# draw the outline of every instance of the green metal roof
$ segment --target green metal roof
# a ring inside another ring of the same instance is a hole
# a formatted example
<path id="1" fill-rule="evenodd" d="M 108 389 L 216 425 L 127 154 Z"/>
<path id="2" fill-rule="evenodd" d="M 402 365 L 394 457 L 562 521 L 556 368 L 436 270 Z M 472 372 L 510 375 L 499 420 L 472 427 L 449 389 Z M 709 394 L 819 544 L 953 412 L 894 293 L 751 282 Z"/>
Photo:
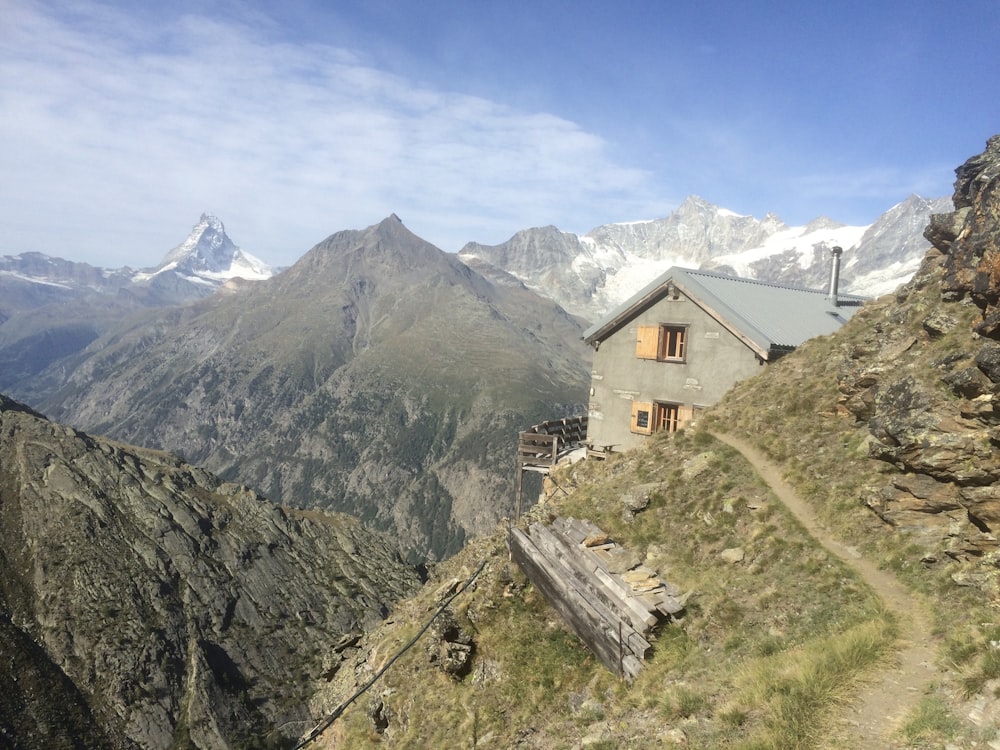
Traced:
<path id="1" fill-rule="evenodd" d="M 853 315 L 865 298 L 854 295 L 838 295 L 836 305 L 826 290 L 804 289 L 691 269 L 673 267 L 582 334 L 588 344 L 601 342 L 649 307 L 670 294 L 681 292 L 746 343 L 766 361 L 791 350 L 810 338 L 835 332 Z"/>

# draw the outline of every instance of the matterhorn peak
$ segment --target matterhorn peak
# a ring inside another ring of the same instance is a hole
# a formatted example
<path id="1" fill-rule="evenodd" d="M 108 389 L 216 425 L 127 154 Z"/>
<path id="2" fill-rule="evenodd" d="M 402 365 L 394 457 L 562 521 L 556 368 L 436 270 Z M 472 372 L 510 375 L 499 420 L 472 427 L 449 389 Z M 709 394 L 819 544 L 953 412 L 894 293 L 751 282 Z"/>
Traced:
<path id="1" fill-rule="evenodd" d="M 274 274 L 270 266 L 240 249 L 227 235 L 222 221 L 212 213 L 201 213 L 199 221 L 192 229 L 186 240 L 168 252 L 161 264 L 154 269 L 140 275 L 149 278 L 171 271 L 194 282 L 218 285 L 237 277 L 252 280 L 266 279 Z"/>
<path id="2" fill-rule="evenodd" d="M 239 249 L 226 234 L 224 226 L 220 219 L 212 214 L 202 213 L 199 221 L 192 229 L 187 239 L 169 252 L 159 267 L 164 270 L 169 264 L 176 268 L 184 266 L 193 271 L 197 269 L 216 271 L 229 264 Z"/>

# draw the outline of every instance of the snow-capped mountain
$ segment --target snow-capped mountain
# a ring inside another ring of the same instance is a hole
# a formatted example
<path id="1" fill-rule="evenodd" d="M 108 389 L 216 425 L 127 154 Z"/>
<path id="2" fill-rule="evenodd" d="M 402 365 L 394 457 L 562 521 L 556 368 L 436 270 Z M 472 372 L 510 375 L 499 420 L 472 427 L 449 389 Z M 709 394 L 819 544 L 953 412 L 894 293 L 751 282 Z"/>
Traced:
<path id="1" fill-rule="evenodd" d="M 154 306 L 180 304 L 202 298 L 235 279 L 254 281 L 270 278 L 274 273 L 270 266 L 236 246 L 226 234 L 222 222 L 215 216 L 203 214 L 185 241 L 170 251 L 157 267 L 137 270 L 131 268 L 105 269 L 36 252 L 0 257 L 0 322 L 18 312 L 92 296 L 111 297 L 139 306 Z"/>
<path id="2" fill-rule="evenodd" d="M 672 265 L 707 269 L 775 282 L 820 288 L 828 284 L 831 246 L 843 247 L 841 290 L 872 297 L 891 291 L 913 275 L 930 244 L 921 236 L 930 214 L 950 210 L 950 198 L 928 200 L 913 195 L 891 209 L 870 226 L 850 226 L 822 217 L 800 227 L 789 227 L 771 213 L 760 220 L 718 207 L 692 195 L 674 212 L 664 219 L 603 225 L 582 236 L 547 227 L 523 230 L 504 243 L 492 247 L 469 242 L 460 252 L 460 259 L 484 273 L 506 272 L 534 290 L 559 302 L 564 308 L 593 322 Z"/>
<path id="3" fill-rule="evenodd" d="M 185 242 L 170 251 L 158 267 L 138 271 L 128 267 L 110 270 L 34 252 L 0 257 L 0 385 L 32 381 L 35 375 L 54 361 L 80 351 L 105 332 L 132 315 L 161 308 L 190 303 L 205 298 L 221 288 L 231 289 L 238 278 L 253 282 L 273 275 L 269 266 L 234 246 L 217 217 L 203 215 Z"/>
<path id="4" fill-rule="evenodd" d="M 169 252 L 159 266 L 154 269 L 138 272 L 135 276 L 135 281 L 144 281 L 165 273 L 172 272 L 197 283 L 215 286 L 234 278 L 250 280 L 261 280 L 272 277 L 273 271 L 270 266 L 236 246 L 226 233 L 223 223 L 214 215 L 202 214 L 199 221 L 193 228 L 187 239 Z"/>

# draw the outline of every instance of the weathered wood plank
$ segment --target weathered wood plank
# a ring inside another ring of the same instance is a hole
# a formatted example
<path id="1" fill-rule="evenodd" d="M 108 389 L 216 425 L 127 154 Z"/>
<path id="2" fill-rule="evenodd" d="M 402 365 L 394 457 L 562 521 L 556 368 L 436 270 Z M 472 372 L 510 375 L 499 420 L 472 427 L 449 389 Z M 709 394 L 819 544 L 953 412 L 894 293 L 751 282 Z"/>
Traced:
<path id="1" fill-rule="evenodd" d="M 609 608 L 627 618 L 632 628 L 640 632 L 644 632 L 659 621 L 660 616 L 653 613 L 639 602 L 630 599 L 631 590 L 622 582 L 616 581 L 594 565 L 589 553 L 592 548 L 581 547 L 557 533 L 552 535 L 562 545 L 563 553 L 574 567 L 577 577 L 589 583 L 594 593 L 602 599 Z M 602 573 L 604 578 L 596 573 Z"/>
<path id="2" fill-rule="evenodd" d="M 623 568 L 622 556 L 628 552 L 609 541 L 588 548 L 584 542 L 599 539 L 604 533 L 588 520 L 559 517 L 548 526 L 538 523 L 532 524 L 526 532 L 512 527 L 510 534 L 511 555 L 553 607 L 595 655 L 611 670 L 633 680 L 652 647 L 646 637 L 648 630 L 662 619 L 681 611 L 684 607 L 673 595 L 678 589 L 658 578 L 654 572 L 641 568 L 629 570 L 628 578 L 611 570 Z"/>
<path id="3" fill-rule="evenodd" d="M 532 540 L 538 548 L 544 552 L 550 561 L 560 566 L 563 577 L 563 584 L 574 591 L 588 602 L 596 614 L 603 620 L 607 627 L 613 630 L 617 627 L 631 650 L 638 656 L 645 657 L 651 646 L 640 633 L 646 626 L 642 624 L 638 630 L 630 623 L 622 623 L 620 609 L 615 606 L 618 602 L 603 600 L 598 591 L 588 585 L 587 576 L 581 572 L 570 550 L 561 544 L 557 536 L 540 524 L 533 524 L 530 529 Z M 653 618 L 654 623 L 658 618 Z"/>
<path id="4" fill-rule="evenodd" d="M 669 595 L 661 596 L 656 604 L 656 609 L 665 615 L 672 616 L 679 613 L 684 610 L 684 605 L 676 598 Z"/>
<path id="5" fill-rule="evenodd" d="M 647 591 L 636 591 L 617 574 L 610 573 L 608 569 L 608 560 L 601 556 L 595 557 L 589 553 L 598 553 L 607 549 L 612 545 L 600 545 L 595 547 L 581 548 L 581 564 L 590 575 L 613 593 L 614 598 L 621 602 L 619 606 L 629 611 L 633 627 L 642 630 L 643 625 L 652 626 L 664 615 L 672 616 L 683 610 L 683 606 L 675 597 L 681 592 L 677 587 L 657 578 L 658 587 Z M 588 522 L 570 518 L 559 517 L 553 521 L 552 528 L 563 536 L 567 543 L 571 544 L 587 536 L 599 533 L 599 528 Z"/>
<path id="6" fill-rule="evenodd" d="M 647 627 L 653 626 L 660 620 L 659 616 L 653 614 L 657 607 L 648 607 L 645 602 L 632 596 L 626 585 L 617 580 L 612 576 L 599 568 L 595 568 L 594 577 L 604 585 L 607 590 L 614 591 L 618 599 L 630 618 L 637 626 L 637 621 L 642 623 Z"/>
<path id="7" fill-rule="evenodd" d="M 602 621 L 592 610 L 587 602 L 577 596 L 574 591 L 561 587 L 560 577 L 552 568 L 550 563 L 534 544 L 530 537 L 519 529 L 511 528 L 510 540 L 511 555 L 562 618 L 568 623 L 606 667 L 617 674 L 633 677 L 634 663 L 630 660 L 626 660 L 616 633 L 609 632 Z"/>
<path id="8" fill-rule="evenodd" d="M 549 580 L 541 582 L 540 589 L 544 592 L 549 583 L 556 585 L 550 594 L 556 598 L 555 602 L 547 593 L 546 597 L 560 611 L 559 605 L 571 607 L 572 613 L 564 617 L 574 630 L 612 671 L 620 671 L 623 656 L 629 653 L 645 658 L 651 646 L 645 639 L 590 596 L 588 592 L 565 574 L 565 570 L 556 563 L 556 558 L 543 540 L 539 546 L 540 537 L 526 537 L 534 546 L 534 550 L 544 561 L 539 564 Z"/>
<path id="9" fill-rule="evenodd" d="M 558 517 L 553 522 L 553 527 L 558 528 L 569 538 L 576 543 L 581 543 L 589 536 L 593 534 L 600 533 L 600 528 L 588 521 L 583 519 L 577 519 L 570 517 Z"/>

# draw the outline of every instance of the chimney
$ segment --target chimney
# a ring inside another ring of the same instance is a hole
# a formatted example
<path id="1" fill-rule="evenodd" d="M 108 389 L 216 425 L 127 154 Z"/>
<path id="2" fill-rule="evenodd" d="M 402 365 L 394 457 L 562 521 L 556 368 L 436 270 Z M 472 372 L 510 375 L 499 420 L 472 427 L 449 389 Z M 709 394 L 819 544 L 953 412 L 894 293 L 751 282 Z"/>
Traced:
<path id="1" fill-rule="evenodd" d="M 840 257 L 843 251 L 840 246 L 835 246 L 831 248 L 831 271 L 829 291 L 829 297 L 835 307 L 839 306 L 838 294 L 840 263 Z"/>

